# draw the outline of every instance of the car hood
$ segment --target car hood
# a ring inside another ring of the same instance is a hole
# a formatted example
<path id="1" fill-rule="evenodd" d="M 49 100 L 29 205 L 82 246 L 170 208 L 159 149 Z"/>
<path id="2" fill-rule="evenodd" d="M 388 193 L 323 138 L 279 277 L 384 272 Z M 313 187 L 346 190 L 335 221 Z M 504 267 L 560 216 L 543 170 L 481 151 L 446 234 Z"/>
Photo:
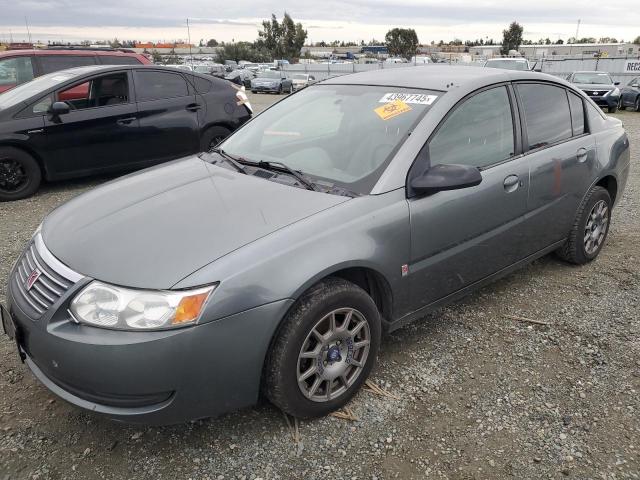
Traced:
<path id="1" fill-rule="evenodd" d="M 350 198 L 305 190 L 242 174 L 210 164 L 194 156 L 157 167 L 113 181 L 79 196 L 55 210 L 43 221 L 42 232 L 44 243 L 54 256 L 78 273 L 113 284 L 139 288 L 167 289 L 198 269 L 239 248 L 288 225 L 345 201 Z"/>
<path id="2" fill-rule="evenodd" d="M 576 87 L 582 90 L 591 91 L 601 91 L 603 92 L 610 91 L 616 88 L 614 85 L 592 84 L 574 84 Z"/>

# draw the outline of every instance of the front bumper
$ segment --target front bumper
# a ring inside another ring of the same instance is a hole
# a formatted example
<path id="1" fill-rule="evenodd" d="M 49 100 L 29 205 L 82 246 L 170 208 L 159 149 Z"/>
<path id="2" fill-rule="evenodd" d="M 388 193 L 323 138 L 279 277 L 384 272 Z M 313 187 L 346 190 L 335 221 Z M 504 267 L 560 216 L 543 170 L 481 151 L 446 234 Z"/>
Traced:
<path id="1" fill-rule="evenodd" d="M 252 85 L 250 90 L 257 92 L 271 92 L 271 93 L 280 91 L 280 85 L 275 86 L 271 86 L 259 85 L 258 86 Z"/>
<path id="2" fill-rule="evenodd" d="M 263 364 L 269 344 L 279 322 L 291 304 L 291 300 L 278 301 L 221 319 L 182 329 L 147 332 L 127 332 L 103 329 L 75 323 L 67 311 L 70 300 L 87 281 L 80 281 L 73 287 L 36 322 L 26 315 L 15 302 L 15 293 L 10 283 L 7 294 L 7 308 L 18 330 L 18 347 L 35 376 L 54 393 L 74 405 L 106 415 L 114 420 L 155 425 L 172 424 L 216 415 L 255 404 L 258 398 Z"/>
<path id="3" fill-rule="evenodd" d="M 603 107 L 612 108 L 617 106 L 619 101 L 619 96 L 610 96 L 612 95 L 604 96 L 596 96 L 588 95 L 598 106 Z"/>

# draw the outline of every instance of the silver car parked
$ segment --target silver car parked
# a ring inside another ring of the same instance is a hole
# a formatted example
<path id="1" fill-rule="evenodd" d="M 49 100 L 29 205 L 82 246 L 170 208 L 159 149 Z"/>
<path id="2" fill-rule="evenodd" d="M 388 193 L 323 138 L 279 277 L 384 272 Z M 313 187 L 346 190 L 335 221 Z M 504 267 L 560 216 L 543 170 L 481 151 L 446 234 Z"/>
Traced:
<path id="1" fill-rule="evenodd" d="M 126 176 L 81 195 L 48 215 L 10 274 L 3 324 L 29 368 L 49 389 L 75 405 L 124 421 L 163 424 L 210 416 L 256 403 L 261 392 L 282 410 L 302 418 L 323 415 L 345 405 L 365 381 L 376 361 L 382 332 L 391 331 L 554 250 L 570 263 L 583 264 L 596 258 L 605 243 L 612 211 L 625 186 L 630 162 L 629 143 L 620 121 L 606 116 L 584 93 L 559 78 L 528 72 L 442 66 L 425 75 L 421 68 L 390 69 L 329 79 L 299 91 L 254 118 L 214 150 Z"/>

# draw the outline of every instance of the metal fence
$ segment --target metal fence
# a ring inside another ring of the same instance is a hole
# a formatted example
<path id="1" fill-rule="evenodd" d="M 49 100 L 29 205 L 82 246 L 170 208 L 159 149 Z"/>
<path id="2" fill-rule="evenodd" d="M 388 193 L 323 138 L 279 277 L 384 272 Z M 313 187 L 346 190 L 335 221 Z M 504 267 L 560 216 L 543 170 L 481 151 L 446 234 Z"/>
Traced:
<path id="1" fill-rule="evenodd" d="M 545 73 L 565 78 L 573 71 L 600 71 L 610 73 L 614 81 L 618 81 L 625 85 L 632 78 L 639 76 L 640 72 L 624 72 L 627 60 L 640 60 L 638 57 L 611 57 L 601 58 L 559 56 L 555 58 L 530 59 L 531 64 L 536 63 L 536 69 L 540 68 Z M 306 73 L 312 75 L 317 81 L 332 77 L 358 72 L 407 67 L 424 68 L 437 68 L 439 64 L 422 64 L 377 62 L 370 64 L 348 63 L 321 63 L 284 65 L 283 70 L 290 76 L 300 73 Z M 481 67 L 483 64 L 482 60 L 472 62 L 456 62 L 451 64 Z"/>

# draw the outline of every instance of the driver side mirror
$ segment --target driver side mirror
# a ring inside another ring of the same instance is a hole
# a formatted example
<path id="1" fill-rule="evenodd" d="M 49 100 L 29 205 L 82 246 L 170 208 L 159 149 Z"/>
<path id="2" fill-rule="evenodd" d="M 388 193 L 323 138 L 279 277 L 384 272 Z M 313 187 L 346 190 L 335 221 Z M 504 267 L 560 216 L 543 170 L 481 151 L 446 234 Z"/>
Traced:
<path id="1" fill-rule="evenodd" d="M 614 82 L 614 86 L 616 86 L 620 85 L 620 84 L 619 80 L 618 82 Z"/>
<path id="2" fill-rule="evenodd" d="M 70 108 L 68 104 L 67 103 L 58 101 L 58 102 L 53 103 L 53 105 L 49 108 L 48 113 L 53 116 L 55 117 L 66 114 L 70 112 Z"/>
<path id="3" fill-rule="evenodd" d="M 461 189 L 479 185 L 483 179 L 481 173 L 477 167 L 465 165 L 440 164 L 431 167 L 421 175 L 410 180 L 410 186 L 414 193 L 421 195 L 431 194 L 440 191 Z"/>

